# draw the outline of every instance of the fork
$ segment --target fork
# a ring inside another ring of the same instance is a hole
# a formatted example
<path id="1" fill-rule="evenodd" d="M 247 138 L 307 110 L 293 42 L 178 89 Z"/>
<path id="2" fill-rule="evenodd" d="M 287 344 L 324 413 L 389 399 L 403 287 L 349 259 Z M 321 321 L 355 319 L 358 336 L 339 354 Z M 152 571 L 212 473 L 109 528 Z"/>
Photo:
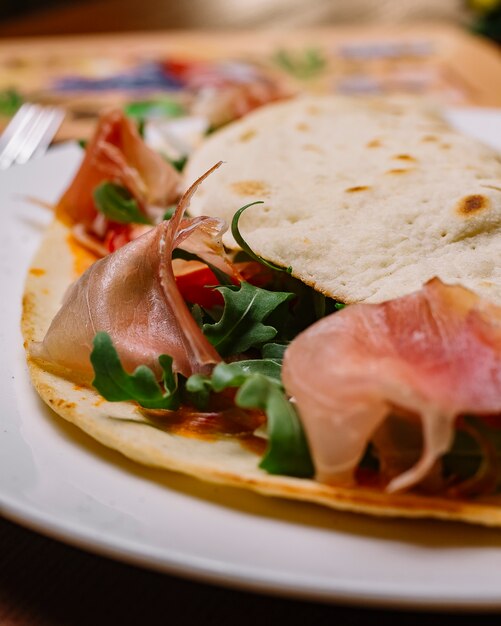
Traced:
<path id="1" fill-rule="evenodd" d="M 4 131 L 0 138 L 0 170 L 9 168 L 13 164 L 24 164 L 33 157 L 44 154 L 63 120 L 65 113 L 60 107 L 45 107 L 40 105 L 26 103 L 21 106 Z"/>

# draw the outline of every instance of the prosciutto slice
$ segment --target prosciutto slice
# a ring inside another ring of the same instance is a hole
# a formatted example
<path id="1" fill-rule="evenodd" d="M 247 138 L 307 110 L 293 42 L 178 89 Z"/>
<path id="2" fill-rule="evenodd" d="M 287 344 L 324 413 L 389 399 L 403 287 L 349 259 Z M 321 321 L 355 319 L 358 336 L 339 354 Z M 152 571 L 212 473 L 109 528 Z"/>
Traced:
<path id="1" fill-rule="evenodd" d="M 390 492 L 411 488 L 432 474 L 438 460 L 452 445 L 456 419 L 460 414 L 492 415 L 501 414 L 501 309 L 460 286 L 448 286 L 433 278 L 419 291 L 385 303 L 353 305 L 318 322 L 296 338 L 285 353 L 283 379 L 287 392 L 295 399 L 310 444 L 319 481 L 340 483 L 353 481 L 353 473 L 371 440 L 388 467 L 390 459 L 399 457 L 398 446 L 407 447 L 409 438 L 420 447 L 416 455 L 410 449 L 404 450 L 412 464 L 392 477 L 386 488 Z M 408 426 L 394 428 L 395 414 Z"/>
<path id="2" fill-rule="evenodd" d="M 134 124 L 119 110 L 112 110 L 101 116 L 97 129 L 87 148 L 84 159 L 73 181 L 58 203 L 57 212 L 60 217 L 69 217 L 73 222 L 91 225 L 97 214 L 93 198 L 93 191 L 102 181 L 110 181 L 125 186 L 145 211 L 149 204 L 165 206 L 176 200 L 178 187 L 181 179 L 179 173 L 157 153 L 147 146 L 138 133 Z"/>
<path id="3" fill-rule="evenodd" d="M 200 239 L 208 243 L 208 233 L 212 234 L 212 247 L 207 245 L 210 258 L 220 243 L 220 237 L 225 228 L 222 221 L 215 218 L 183 219 L 183 214 L 199 183 L 221 164 L 217 164 L 193 184 L 182 198 L 172 219 L 159 225 L 120 249 L 93 264 L 68 291 L 62 306 L 48 330 L 43 342 L 32 345 L 31 352 L 35 358 L 40 358 L 84 375 L 93 373 L 90 358 L 93 338 L 98 331 L 109 332 L 126 371 L 132 371 L 140 364 L 147 365 L 159 375 L 158 356 L 163 353 L 172 356 L 174 370 L 186 376 L 196 373 L 208 373 L 221 358 L 199 329 L 177 288 L 172 267 L 173 249 L 194 236 L 200 249 Z"/>

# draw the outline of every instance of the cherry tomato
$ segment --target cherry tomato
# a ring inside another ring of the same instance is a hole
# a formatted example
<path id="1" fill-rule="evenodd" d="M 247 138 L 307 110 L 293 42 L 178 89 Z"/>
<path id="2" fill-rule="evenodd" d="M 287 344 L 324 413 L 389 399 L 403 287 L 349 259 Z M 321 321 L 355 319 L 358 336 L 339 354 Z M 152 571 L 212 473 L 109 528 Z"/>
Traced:
<path id="1" fill-rule="evenodd" d="M 217 278 L 210 268 L 203 264 L 197 262 L 187 261 L 180 272 L 174 265 L 176 284 L 181 294 L 186 301 L 192 304 L 198 304 L 204 308 L 209 309 L 218 305 L 222 306 L 224 302 L 222 295 L 216 290 L 210 287 L 219 285 Z"/>
<path id="2" fill-rule="evenodd" d="M 111 252 L 113 252 L 125 245 L 131 241 L 131 230 L 129 224 L 110 223 L 106 232 L 104 243 L 105 247 Z"/>

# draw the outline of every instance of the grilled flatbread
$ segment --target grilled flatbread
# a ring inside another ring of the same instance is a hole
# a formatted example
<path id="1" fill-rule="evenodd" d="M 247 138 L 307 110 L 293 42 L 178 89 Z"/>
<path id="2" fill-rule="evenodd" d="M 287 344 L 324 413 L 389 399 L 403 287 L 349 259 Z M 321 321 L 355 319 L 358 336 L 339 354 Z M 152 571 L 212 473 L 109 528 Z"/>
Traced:
<path id="1" fill-rule="evenodd" d="M 236 210 L 250 202 L 261 200 L 265 203 L 248 208 L 239 221 L 241 234 L 257 254 L 284 267 L 292 267 L 293 275 L 327 295 L 344 302 L 379 302 L 415 291 L 435 275 L 448 283 L 459 283 L 496 302 L 501 302 L 501 266 L 497 261 L 501 252 L 501 157 L 495 151 L 453 129 L 431 107 L 404 100 L 345 99 L 338 97 L 309 97 L 272 105 L 257 111 L 211 136 L 189 160 L 184 180 L 192 181 L 220 158 L 226 162 L 192 200 L 191 214 L 218 216 L 230 222 Z M 237 247 L 230 233 L 224 241 L 229 247 Z"/>
<path id="2" fill-rule="evenodd" d="M 420 289 L 425 280 L 437 276 L 450 283 L 459 283 L 500 302 L 499 257 L 501 211 L 501 164 L 496 153 L 448 128 L 435 113 L 408 103 L 309 98 L 265 108 L 213 136 L 191 161 L 186 179 L 198 179 L 182 197 L 173 217 L 99 261 L 70 291 L 69 287 L 96 257 L 77 244 L 72 234 L 83 215 L 74 204 L 50 226 L 27 278 L 22 325 L 33 383 L 41 396 L 56 412 L 104 444 L 141 463 L 271 495 L 318 503 L 336 509 L 386 516 L 427 517 L 501 526 L 501 496 L 462 498 L 386 492 L 361 480 L 356 486 L 333 486 L 315 480 L 268 473 L 259 467 L 267 445 L 266 436 L 255 426 L 243 433 L 224 430 L 215 434 L 191 428 L 185 422 L 147 411 L 134 402 L 108 402 L 90 386 L 90 345 L 96 332 L 109 332 L 128 371 L 144 363 L 145 338 L 168 341 L 154 346 L 148 365 L 159 350 L 172 352 L 168 330 L 151 322 L 174 317 L 169 329 L 179 322 L 179 347 L 194 359 L 171 354 L 176 371 L 188 376 L 206 373 L 202 366 L 221 359 L 195 322 L 175 284 L 171 255 L 177 244 L 216 259 L 223 224 L 213 219 L 183 219 L 184 210 L 202 178 L 198 176 L 222 157 L 228 164 L 213 173 L 193 198 L 192 212 L 216 214 L 229 220 L 241 204 L 262 198 L 266 203 L 248 209 L 241 219 L 241 232 L 258 254 L 281 265 L 292 266 L 295 277 L 344 302 L 381 300 Z M 461 287 L 444 287 L 437 279 L 423 289 L 427 292 L 395 301 L 396 317 L 387 317 L 394 304 L 352 306 L 310 328 L 285 352 L 283 381 L 290 396 L 294 394 L 299 412 L 314 399 L 331 418 L 327 395 L 340 388 L 351 425 L 355 428 L 361 416 L 359 391 L 353 394 L 335 345 L 330 362 L 343 381 L 328 388 L 332 370 L 324 370 L 314 397 L 305 388 L 303 357 L 309 352 L 310 375 L 322 366 L 323 335 L 317 336 L 318 348 L 308 338 L 322 331 L 345 338 L 344 364 L 351 363 L 357 384 L 362 383 L 368 415 L 375 399 L 383 419 L 393 408 L 414 409 L 426 403 L 426 425 L 437 411 L 447 417 L 444 438 L 424 441 L 426 470 L 449 445 L 454 419 L 465 412 L 486 417 L 499 414 L 499 309 Z M 75 198 L 92 201 L 96 173 L 93 149 L 100 149 L 105 118 L 70 190 L 82 186 Z M 377 436 L 380 448 L 392 451 L 389 430 Z M 459 395 L 452 391 L 464 376 L 471 377 Z M 485 468 L 498 471 L 498 459 L 490 456 Z M 317 464 L 317 479 L 333 468 Z M 382 314 L 388 323 L 383 327 L 373 322 Z M 96 212 L 94 204 L 85 225 L 93 222 Z M 423 461 L 413 471 L 420 480 Z M 471 363 L 465 346 L 477 356 Z M 85 183 L 89 167 L 93 184 Z M 230 234 L 226 243 L 235 246 Z"/>
<path id="3" fill-rule="evenodd" d="M 164 429 L 146 417 L 133 402 L 106 402 L 96 391 L 29 357 L 28 362 L 33 382 L 42 399 L 62 417 L 78 426 L 96 440 L 138 462 L 151 466 L 184 473 L 200 479 L 253 490 L 263 494 L 316 503 L 335 509 L 384 516 L 396 516 L 412 518 L 433 518 L 495 526 L 501 526 L 501 497 L 482 498 L 472 501 L 421 496 L 410 493 L 387 494 L 380 490 L 361 487 L 334 487 L 311 480 L 272 475 L 258 468 L 264 442 L 259 436 L 252 439 L 198 437 Z M 41 341 L 60 306 L 68 287 L 92 258 L 72 243 L 69 228 L 56 220 L 46 234 L 28 275 L 24 300 L 22 328 L 27 348 L 35 341 Z"/>

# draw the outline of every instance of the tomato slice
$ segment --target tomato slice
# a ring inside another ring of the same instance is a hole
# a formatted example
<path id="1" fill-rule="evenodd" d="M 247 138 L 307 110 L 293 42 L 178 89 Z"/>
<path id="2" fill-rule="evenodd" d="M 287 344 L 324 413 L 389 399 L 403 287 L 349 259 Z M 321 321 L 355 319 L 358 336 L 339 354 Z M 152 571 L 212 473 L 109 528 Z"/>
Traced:
<path id="1" fill-rule="evenodd" d="M 132 238 L 130 224 L 110 223 L 106 231 L 104 243 L 105 247 L 109 250 L 110 253 L 115 251 L 130 242 Z"/>
<path id="2" fill-rule="evenodd" d="M 224 302 L 222 295 L 217 291 L 211 287 L 218 286 L 219 283 L 215 275 L 207 265 L 197 261 L 186 261 L 179 259 L 174 259 L 173 264 L 176 284 L 184 300 L 192 304 L 198 304 L 203 307 L 209 309 L 215 306 L 222 306 Z"/>
<path id="3" fill-rule="evenodd" d="M 257 287 L 264 287 L 272 281 L 273 277 L 273 270 L 255 261 L 238 262 L 234 264 L 240 275 L 244 281 L 248 282 Z"/>

